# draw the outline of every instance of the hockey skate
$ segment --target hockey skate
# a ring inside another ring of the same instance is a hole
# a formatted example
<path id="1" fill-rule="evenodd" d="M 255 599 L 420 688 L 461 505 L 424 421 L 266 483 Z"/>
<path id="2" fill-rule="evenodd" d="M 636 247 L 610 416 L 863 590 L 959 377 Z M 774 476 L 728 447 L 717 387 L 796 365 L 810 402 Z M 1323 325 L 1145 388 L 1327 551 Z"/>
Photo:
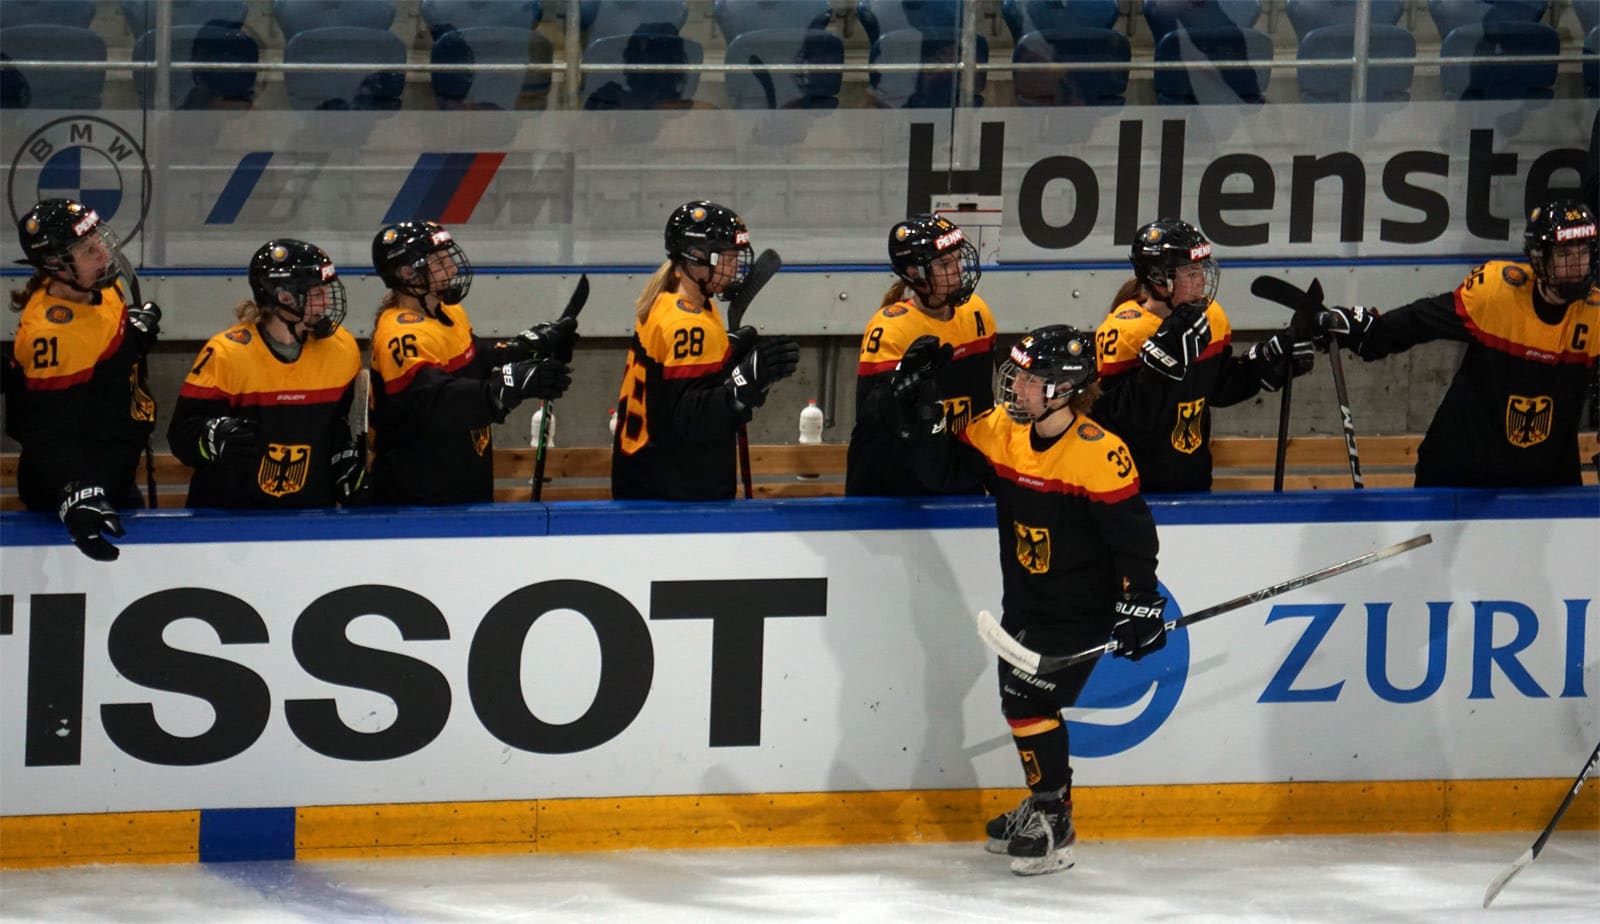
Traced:
<path id="1" fill-rule="evenodd" d="M 1071 817 L 1071 804 L 1057 799 L 1029 799 L 1029 811 L 1021 828 L 1010 838 L 1007 853 L 1012 858 L 1010 868 L 1014 874 L 1024 876 L 1040 875 L 1069 868 L 1074 865 L 1073 847 L 1076 837 Z"/>
<path id="2" fill-rule="evenodd" d="M 985 850 L 990 853 L 1000 855 L 1007 855 L 1010 841 L 1024 825 L 1032 810 L 1030 797 L 1024 797 L 1017 807 L 988 821 L 986 825 L 986 839 Z"/>

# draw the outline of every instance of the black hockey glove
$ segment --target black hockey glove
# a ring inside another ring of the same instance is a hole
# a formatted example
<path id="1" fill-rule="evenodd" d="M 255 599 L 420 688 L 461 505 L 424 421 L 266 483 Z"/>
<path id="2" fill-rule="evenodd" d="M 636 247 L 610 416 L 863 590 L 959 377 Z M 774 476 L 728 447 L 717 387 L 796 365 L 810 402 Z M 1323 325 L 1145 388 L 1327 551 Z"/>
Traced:
<path id="1" fill-rule="evenodd" d="M 128 322 L 130 333 L 134 338 L 140 355 L 145 355 L 155 343 L 159 335 L 162 311 L 156 303 L 148 301 L 139 306 L 128 308 Z"/>
<path id="2" fill-rule="evenodd" d="M 1357 306 L 1350 307 L 1330 307 L 1325 310 L 1320 319 L 1324 328 L 1335 337 L 1339 345 L 1361 355 L 1365 340 L 1377 320 L 1378 312 L 1374 309 Z"/>
<path id="3" fill-rule="evenodd" d="M 760 339 L 757 329 L 748 325 L 744 325 L 728 333 L 730 352 L 730 361 L 736 364 L 742 361 L 756 345 Z"/>
<path id="4" fill-rule="evenodd" d="M 763 337 L 734 367 L 726 382 L 731 407 L 741 418 L 748 420 L 753 409 L 762 405 L 772 384 L 793 374 L 798 364 L 799 348 L 797 341 L 789 337 Z"/>
<path id="5" fill-rule="evenodd" d="M 576 318 L 566 317 L 553 322 L 542 322 L 534 325 L 518 334 L 508 342 L 508 358 L 514 361 L 533 359 L 554 359 L 565 364 L 570 364 L 576 342 L 580 339 L 577 330 L 578 323 Z"/>
<path id="6" fill-rule="evenodd" d="M 1206 311 L 1198 306 L 1182 305 L 1173 308 L 1171 313 L 1140 348 L 1140 359 L 1144 365 L 1159 374 L 1176 381 L 1182 381 L 1187 373 L 1187 367 L 1199 357 L 1212 338 Z"/>
<path id="7" fill-rule="evenodd" d="M 366 506 L 370 501 L 370 483 L 367 478 L 367 472 L 363 466 L 360 451 L 353 446 L 344 450 L 334 453 L 331 459 L 331 476 L 335 499 L 341 506 L 348 507 Z"/>
<path id="8" fill-rule="evenodd" d="M 122 537 L 125 533 L 116 512 L 107 501 L 101 487 L 72 481 L 62 488 L 58 515 L 78 549 L 95 561 L 115 561 L 121 552 L 101 534 L 106 533 L 113 537 Z"/>
<path id="9" fill-rule="evenodd" d="M 945 414 L 936 378 L 937 374 L 953 357 L 953 348 L 933 335 L 923 335 L 909 345 L 879 397 L 879 415 L 886 428 L 897 437 L 903 439 L 927 439 L 938 435 L 944 431 Z"/>
<path id="10" fill-rule="evenodd" d="M 258 423 L 248 419 L 232 417 L 217 417 L 207 421 L 202 428 L 199 439 L 199 454 L 206 463 L 236 464 L 253 463 L 258 459 L 261 451 Z"/>
<path id="11" fill-rule="evenodd" d="M 556 400 L 562 396 L 571 383 L 571 369 L 563 363 L 553 360 L 524 360 L 501 366 L 499 380 L 491 382 L 490 391 L 491 400 L 498 412 L 504 413 L 514 408 L 524 399 Z"/>
<path id="12" fill-rule="evenodd" d="M 1275 393 L 1292 377 L 1297 377 L 1310 371 L 1314 366 L 1315 346 L 1311 340 L 1295 341 L 1292 328 L 1273 335 L 1268 340 L 1253 345 L 1246 355 L 1246 361 L 1251 364 L 1264 390 Z"/>
<path id="13" fill-rule="evenodd" d="M 1164 647 L 1166 640 L 1164 613 L 1167 599 L 1154 592 L 1125 592 L 1114 607 L 1116 621 L 1113 626 L 1112 635 L 1117 644 L 1114 654 L 1135 661 Z"/>

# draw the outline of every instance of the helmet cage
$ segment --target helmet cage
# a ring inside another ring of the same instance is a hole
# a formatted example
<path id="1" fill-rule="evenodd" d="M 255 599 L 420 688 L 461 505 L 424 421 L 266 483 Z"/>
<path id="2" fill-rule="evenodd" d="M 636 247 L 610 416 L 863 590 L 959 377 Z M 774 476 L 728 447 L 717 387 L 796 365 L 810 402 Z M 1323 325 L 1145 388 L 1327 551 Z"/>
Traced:
<path id="1" fill-rule="evenodd" d="M 307 314 L 307 304 L 312 292 L 319 288 L 325 289 L 327 302 L 322 314 L 306 331 L 319 338 L 331 336 L 341 325 L 347 313 L 347 298 L 345 288 L 330 257 L 318 247 L 301 241 L 282 240 L 270 242 L 257 251 L 251 262 L 249 280 L 255 303 L 293 325 L 303 322 Z"/>
<path id="2" fill-rule="evenodd" d="M 1043 418 L 1066 404 L 1073 397 L 1099 380 L 1093 341 L 1090 335 L 1065 325 L 1051 325 L 1031 332 L 1015 345 L 995 373 L 993 387 L 995 402 L 1016 423 L 1027 423 Z M 1027 410 L 1022 393 L 1022 387 L 1032 388 L 1037 381 L 1042 389 L 1043 406 L 1036 411 Z"/>
<path id="3" fill-rule="evenodd" d="M 473 267 L 461 248 L 443 226 L 431 221 L 406 221 L 382 229 L 374 239 L 373 248 L 374 267 L 387 288 L 420 300 L 434 294 L 442 303 L 458 304 L 466 298 L 474 277 Z M 441 254 L 451 273 L 446 281 L 434 281 L 430 262 L 435 254 Z"/>
<path id="4" fill-rule="evenodd" d="M 725 298 L 730 297 L 744 282 L 754 262 L 754 257 L 748 230 L 742 218 L 730 209 L 709 201 L 697 200 L 678 207 L 669 218 L 664 231 L 664 243 L 667 257 L 717 269 L 722 266 L 723 255 L 731 251 L 735 260 L 733 277 L 720 293 Z"/>
<path id="5" fill-rule="evenodd" d="M 1220 279 L 1220 272 L 1212 252 L 1212 245 L 1197 229 L 1185 222 L 1167 219 L 1147 224 L 1136 233 L 1130 258 L 1136 278 L 1148 290 L 1159 297 L 1157 290 L 1165 291 L 1168 304 L 1176 291 L 1177 271 L 1186 266 L 1198 265 L 1203 273 L 1202 294 L 1188 303 L 1206 307 L 1215 299 Z"/>
<path id="6" fill-rule="evenodd" d="M 1537 281 L 1565 303 L 1585 297 L 1591 288 L 1600 283 L 1600 229 L 1592 212 L 1581 203 L 1571 200 L 1550 202 L 1531 213 L 1524 235 L 1524 250 Z M 1555 259 L 1557 250 L 1575 246 L 1585 247 L 1588 253 L 1588 268 L 1586 274 L 1570 279 L 1556 279 Z"/>
<path id="7" fill-rule="evenodd" d="M 66 199 L 50 199 L 38 203 L 18 223 L 19 236 L 28 263 L 56 280 L 85 291 L 97 291 L 113 284 L 119 276 L 130 277 L 133 272 L 116 233 L 102 222 L 96 212 L 76 200 Z M 95 246 L 102 248 L 107 256 L 105 263 L 88 283 L 80 285 L 77 258 L 89 248 Z"/>
<path id="8" fill-rule="evenodd" d="M 958 307 L 971 298 L 981 277 L 981 268 L 977 248 L 954 223 L 942 217 L 919 215 L 898 224 L 891 229 L 889 239 L 889 253 L 892 268 L 896 275 L 925 300 L 933 288 L 933 264 L 945 254 L 953 252 L 959 254 L 960 272 L 957 286 L 947 297 L 943 305 Z"/>

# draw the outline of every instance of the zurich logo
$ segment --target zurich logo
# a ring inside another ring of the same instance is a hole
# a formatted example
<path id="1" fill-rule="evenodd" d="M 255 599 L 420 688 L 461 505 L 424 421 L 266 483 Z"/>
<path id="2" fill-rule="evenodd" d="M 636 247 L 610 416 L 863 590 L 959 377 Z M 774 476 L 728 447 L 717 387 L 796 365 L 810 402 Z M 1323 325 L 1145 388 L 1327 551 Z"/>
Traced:
<path id="1" fill-rule="evenodd" d="M 125 243 L 139 232 L 149 206 L 151 175 L 142 149 L 133 136 L 111 121 L 94 116 L 76 115 L 49 122 L 26 137 L 12 155 L 7 187 L 13 223 L 39 200 L 54 198 L 72 198 L 84 203 L 108 223 L 116 219 L 119 236 Z"/>
<path id="2" fill-rule="evenodd" d="M 1151 737 L 1175 710 L 1187 680 L 1190 658 L 1190 646 L 1187 629 L 1168 632 L 1165 647 L 1135 663 L 1125 658 L 1101 657 L 1069 715 L 1068 725 L 1073 756 L 1103 757 L 1129 750 Z M 1183 615 L 1180 606 L 1163 584 L 1158 590 L 1169 599 L 1164 616 L 1169 623 Z"/>

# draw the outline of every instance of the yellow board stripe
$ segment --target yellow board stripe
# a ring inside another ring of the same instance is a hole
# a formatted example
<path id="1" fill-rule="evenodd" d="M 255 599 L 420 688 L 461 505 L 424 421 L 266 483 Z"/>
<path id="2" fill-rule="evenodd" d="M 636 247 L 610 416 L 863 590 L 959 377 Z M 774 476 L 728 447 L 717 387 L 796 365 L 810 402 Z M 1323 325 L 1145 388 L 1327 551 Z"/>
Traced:
<path id="1" fill-rule="evenodd" d="M 1024 791 L 1005 789 L 679 796 L 308 807 L 296 811 L 295 853 L 301 859 L 707 847 L 828 845 L 977 840 L 987 819 L 1014 807 Z M 1074 791 L 1075 823 L 1084 839 L 1464 832 L 1540 830 L 1570 787 L 1571 779 L 1504 779 L 1459 781 L 1329 782 L 1080 787 Z M 0 817 L 0 866 L 12 867 L 101 862 L 192 862 L 198 858 L 199 812 Z M 1563 819 L 1562 829 L 1600 830 L 1600 786 L 1584 789 Z"/>

